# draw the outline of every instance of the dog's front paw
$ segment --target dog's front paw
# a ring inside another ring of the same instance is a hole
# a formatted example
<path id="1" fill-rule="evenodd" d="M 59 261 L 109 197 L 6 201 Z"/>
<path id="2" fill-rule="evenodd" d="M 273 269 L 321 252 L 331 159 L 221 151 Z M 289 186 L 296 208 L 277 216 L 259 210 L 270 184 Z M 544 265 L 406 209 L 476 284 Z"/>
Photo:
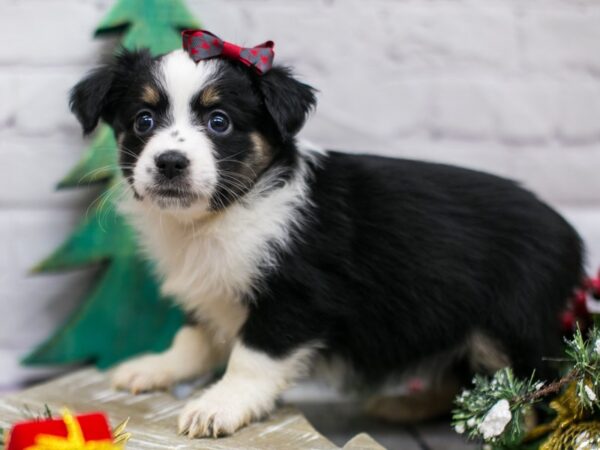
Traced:
<path id="1" fill-rule="evenodd" d="M 184 408 L 179 418 L 179 433 L 187 435 L 191 438 L 196 437 L 217 437 L 229 435 L 248 424 L 257 417 L 256 409 L 246 402 L 243 395 L 236 395 L 236 390 L 228 390 L 217 385 L 210 389 L 200 398 L 189 402 Z"/>
<path id="2" fill-rule="evenodd" d="M 112 377 L 112 384 L 115 389 L 127 390 L 135 394 L 156 390 L 163 390 L 169 388 L 175 381 L 173 375 L 161 355 L 147 355 L 126 362 L 117 367 Z"/>

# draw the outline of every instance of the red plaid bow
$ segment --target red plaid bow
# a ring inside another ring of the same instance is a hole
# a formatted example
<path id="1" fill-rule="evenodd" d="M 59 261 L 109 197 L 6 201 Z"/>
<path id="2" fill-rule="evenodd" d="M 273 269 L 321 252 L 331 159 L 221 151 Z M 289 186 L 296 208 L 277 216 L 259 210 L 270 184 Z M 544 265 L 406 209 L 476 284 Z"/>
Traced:
<path id="1" fill-rule="evenodd" d="M 269 41 L 251 48 L 244 48 L 222 40 L 210 32 L 203 30 L 186 30 L 182 32 L 183 47 L 195 62 L 215 57 L 221 57 L 239 61 L 246 65 L 255 69 L 259 74 L 263 74 L 271 69 L 274 57 L 273 42 Z"/>

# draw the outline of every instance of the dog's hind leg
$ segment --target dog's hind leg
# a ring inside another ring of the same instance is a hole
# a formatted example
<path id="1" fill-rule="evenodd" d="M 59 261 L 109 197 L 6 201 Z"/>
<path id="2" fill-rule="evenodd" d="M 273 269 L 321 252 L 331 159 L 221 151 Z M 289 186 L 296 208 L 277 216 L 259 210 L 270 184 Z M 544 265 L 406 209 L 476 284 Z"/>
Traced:
<path id="1" fill-rule="evenodd" d="M 367 400 L 366 409 L 368 414 L 384 420 L 401 423 L 415 423 L 447 414 L 451 411 L 455 397 L 467 383 L 472 373 L 492 374 L 496 371 L 510 364 L 510 360 L 497 342 L 483 333 L 474 332 L 468 340 L 460 353 L 460 357 L 454 361 L 441 359 L 434 365 L 428 368 L 428 374 L 422 374 L 425 378 L 430 380 L 429 386 L 417 391 L 401 395 L 391 395 L 379 394 Z"/>
<path id="2" fill-rule="evenodd" d="M 391 422 L 406 424 L 419 422 L 441 416 L 450 412 L 455 396 L 460 392 L 461 384 L 456 377 L 448 376 L 431 386 L 421 391 L 404 395 L 388 396 L 384 395 L 377 395 L 370 398 L 366 404 L 366 413 L 371 416 L 380 419 Z"/>

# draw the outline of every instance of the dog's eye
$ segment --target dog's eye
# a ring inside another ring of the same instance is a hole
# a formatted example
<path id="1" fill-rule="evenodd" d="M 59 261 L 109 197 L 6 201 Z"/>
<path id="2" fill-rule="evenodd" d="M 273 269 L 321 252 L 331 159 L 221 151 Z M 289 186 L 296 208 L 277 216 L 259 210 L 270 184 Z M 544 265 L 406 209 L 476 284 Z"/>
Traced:
<path id="1" fill-rule="evenodd" d="M 143 110 L 138 113 L 135 119 L 134 124 L 134 130 L 137 134 L 142 135 L 147 133 L 154 128 L 154 120 L 153 116 L 151 112 L 147 110 Z"/>
<path id="2" fill-rule="evenodd" d="M 210 114 L 208 121 L 208 126 L 209 130 L 216 134 L 224 134 L 228 132 L 231 128 L 231 122 L 227 114 L 222 111 L 215 111 Z"/>

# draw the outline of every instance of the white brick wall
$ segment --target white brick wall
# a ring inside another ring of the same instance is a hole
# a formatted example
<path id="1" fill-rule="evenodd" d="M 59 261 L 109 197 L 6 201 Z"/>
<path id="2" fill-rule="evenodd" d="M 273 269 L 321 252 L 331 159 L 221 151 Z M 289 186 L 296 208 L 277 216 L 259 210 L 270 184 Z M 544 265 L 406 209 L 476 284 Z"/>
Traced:
<path id="1" fill-rule="evenodd" d="M 469 166 L 518 179 L 565 213 L 585 236 L 593 266 L 600 264 L 600 3 L 590 0 L 285 0 L 188 0 L 191 7 L 207 28 L 234 42 L 255 44 L 272 37 L 277 44 L 277 60 L 295 65 L 299 74 L 320 90 L 318 110 L 302 135 L 327 147 L 437 160 Z M 0 368 L 0 388 L 36 373 L 17 369 L 17 356 L 44 337 L 66 317 L 86 285 L 90 273 L 83 271 L 60 275 L 29 276 L 26 271 L 66 237 L 95 193 L 90 188 L 58 193 L 51 188 L 77 160 L 84 145 L 76 121 L 68 114 L 66 95 L 69 88 L 111 45 L 91 39 L 91 32 L 113 1 L 109 0 L 0 0 L 0 182 Z"/>

